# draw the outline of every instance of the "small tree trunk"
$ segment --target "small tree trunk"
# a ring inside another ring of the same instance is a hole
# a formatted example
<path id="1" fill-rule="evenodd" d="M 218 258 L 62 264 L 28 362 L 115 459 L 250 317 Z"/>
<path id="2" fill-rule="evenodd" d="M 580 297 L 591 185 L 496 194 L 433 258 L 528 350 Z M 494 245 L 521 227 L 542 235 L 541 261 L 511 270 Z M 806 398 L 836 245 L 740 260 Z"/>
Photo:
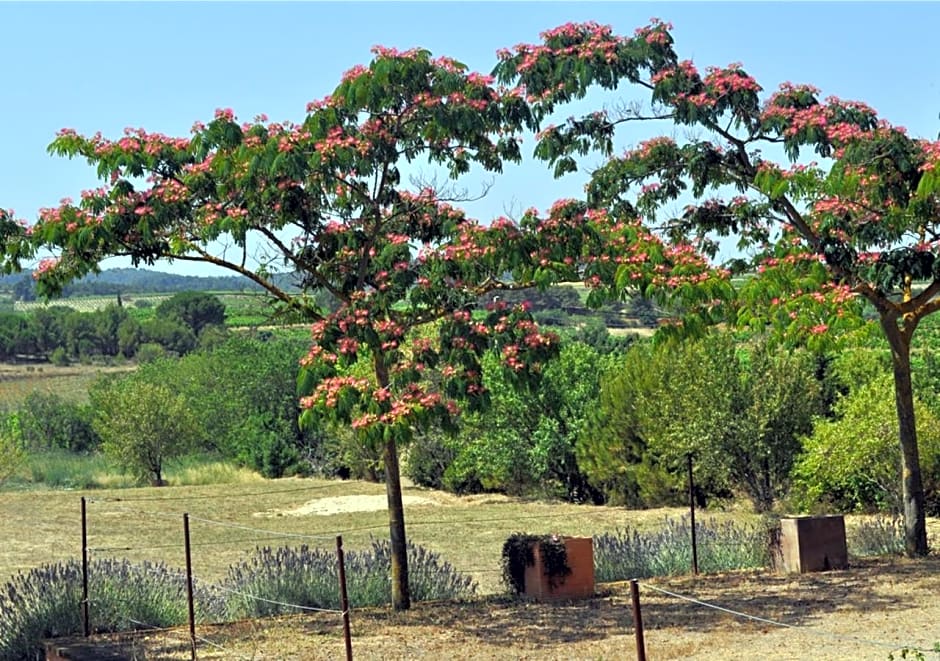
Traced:
<path id="1" fill-rule="evenodd" d="M 887 334 L 892 353 L 896 405 L 899 424 L 899 437 L 901 453 L 902 485 L 902 496 L 905 531 L 905 544 L 906 554 L 911 557 L 927 555 L 928 551 L 925 516 L 925 506 L 917 441 L 910 358 L 910 340 L 902 335 L 895 325 L 889 322 L 882 324 Z"/>
<path id="2" fill-rule="evenodd" d="M 392 606 L 396 610 L 408 610 L 411 604 L 404 515 L 397 445 L 394 439 L 389 439 L 386 444 L 384 456 L 386 485 L 390 529 Z"/>

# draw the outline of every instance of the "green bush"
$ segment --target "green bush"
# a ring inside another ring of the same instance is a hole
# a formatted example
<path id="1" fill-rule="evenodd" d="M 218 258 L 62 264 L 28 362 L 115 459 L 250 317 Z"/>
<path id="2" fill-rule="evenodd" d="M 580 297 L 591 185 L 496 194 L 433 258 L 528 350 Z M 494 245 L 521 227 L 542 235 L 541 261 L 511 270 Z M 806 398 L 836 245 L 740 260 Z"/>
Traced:
<path id="1" fill-rule="evenodd" d="M 444 481 L 445 473 L 456 457 L 457 453 L 455 449 L 447 443 L 442 433 L 423 433 L 417 435 L 405 450 L 404 472 L 415 484 L 435 489 L 445 489 Z"/>
<path id="2" fill-rule="evenodd" d="M 289 421 L 282 419 L 275 419 L 271 414 L 255 414 L 246 416 L 240 425 L 232 431 L 234 438 L 233 445 L 238 448 L 236 459 L 240 464 L 251 467 L 270 479 L 303 472 L 295 436 L 292 432 Z"/>
<path id="3" fill-rule="evenodd" d="M 59 449 L 75 452 L 87 452 L 99 448 L 101 440 L 92 425 L 92 411 L 90 406 L 67 401 L 55 393 L 33 391 L 26 398 L 17 413 L 24 446 L 31 452 Z"/>
<path id="4" fill-rule="evenodd" d="M 834 421 L 818 420 L 811 436 L 805 439 L 802 453 L 795 462 L 793 500 L 803 510 L 811 510 L 821 503 L 845 511 L 901 511 L 901 479 L 898 457 L 898 428 L 892 377 L 888 373 L 864 384 L 836 403 Z M 915 400 L 920 458 L 925 495 L 931 509 L 937 506 L 940 495 L 940 421 L 920 400 Z"/>
<path id="5" fill-rule="evenodd" d="M 21 428 L 18 417 L 14 414 L 9 416 L 4 420 L 0 419 L 0 486 L 17 471 L 25 460 L 26 455 L 23 446 Z"/>
<path id="6" fill-rule="evenodd" d="M 166 349 L 161 345 L 153 342 L 146 342 L 139 345 L 136 352 L 137 361 L 142 364 L 146 363 L 150 363 L 166 357 L 167 353 Z"/>
<path id="7" fill-rule="evenodd" d="M 58 346 L 50 353 L 49 358 L 50 363 L 56 366 L 68 366 L 70 363 L 68 353 L 64 347 Z"/>

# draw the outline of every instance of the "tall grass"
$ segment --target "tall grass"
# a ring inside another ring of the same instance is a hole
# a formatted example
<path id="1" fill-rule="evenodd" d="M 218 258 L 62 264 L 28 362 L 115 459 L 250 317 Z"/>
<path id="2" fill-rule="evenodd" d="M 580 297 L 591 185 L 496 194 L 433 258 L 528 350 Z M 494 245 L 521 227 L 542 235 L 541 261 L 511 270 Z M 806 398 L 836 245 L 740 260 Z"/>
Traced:
<path id="1" fill-rule="evenodd" d="M 217 484 L 236 484 L 263 481 L 264 477 L 257 472 L 229 461 L 206 455 L 192 455 L 179 458 L 170 462 L 167 467 L 166 478 L 168 484 L 172 486 L 195 486 Z"/>
<path id="2" fill-rule="evenodd" d="M 4 484 L 12 488 L 40 486 L 53 489 L 89 489 L 122 488 L 138 486 L 133 477 L 121 470 L 100 453 L 75 453 L 64 450 L 51 450 L 28 454 L 22 468 Z M 189 486 L 254 482 L 263 479 L 257 472 L 211 456 L 193 455 L 172 460 L 167 463 L 165 477 L 168 484 L 174 486 Z"/>
<path id="3" fill-rule="evenodd" d="M 14 486 L 17 482 L 43 486 L 55 489 L 83 489 L 125 487 L 133 486 L 133 480 L 128 476 L 121 475 L 102 454 L 80 454 L 62 450 L 50 450 L 42 452 L 31 453 L 27 456 L 25 464 L 25 473 L 20 480 L 13 479 L 9 480 Z"/>

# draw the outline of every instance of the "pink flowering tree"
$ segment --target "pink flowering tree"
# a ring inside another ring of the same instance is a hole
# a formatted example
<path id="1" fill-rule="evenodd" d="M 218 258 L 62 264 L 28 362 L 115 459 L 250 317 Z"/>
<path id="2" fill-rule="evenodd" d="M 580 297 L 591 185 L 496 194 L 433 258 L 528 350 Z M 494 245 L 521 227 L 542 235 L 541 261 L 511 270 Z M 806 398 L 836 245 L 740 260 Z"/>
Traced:
<path id="1" fill-rule="evenodd" d="M 159 260 L 197 262 L 225 268 L 258 283 L 295 319 L 312 323 L 312 346 L 301 367 L 302 417 L 312 423 L 326 420 L 348 424 L 384 457 L 392 553 L 392 598 L 395 609 L 410 607 L 404 516 L 397 449 L 421 425 L 451 422 L 459 406 L 485 403 L 479 360 L 483 351 L 498 351 L 504 366 L 520 384 L 538 376 L 542 363 L 556 352 L 556 337 L 541 333 L 523 307 L 471 313 L 481 295 L 495 289 L 525 286 L 575 274 L 574 260 L 545 268 L 534 264 L 540 220 L 532 215 L 523 225 L 502 219 L 485 226 L 465 216 L 449 181 L 471 171 L 498 173 L 504 162 L 520 159 L 518 135 L 531 118 L 524 100 L 448 58 L 434 58 L 424 50 L 401 52 L 377 47 L 372 63 L 349 70 L 332 95 L 309 104 L 303 122 L 271 122 L 262 116 L 241 124 L 230 109 L 218 110 L 212 122 L 195 124 L 190 137 L 177 138 L 130 128 L 117 140 L 63 129 L 49 148 L 54 154 L 85 158 L 95 169 L 102 185 L 40 212 L 38 222 L 29 226 L 5 211 L 0 219 L 8 270 L 20 267 L 29 258 L 51 253 L 33 270 L 41 293 L 54 296 L 66 282 L 97 270 L 105 257 L 126 256 L 137 266 Z M 316 302 L 326 295 L 333 304 L 326 310 Z M 424 182 L 414 180 L 421 169 L 431 171 Z"/>
<path id="2" fill-rule="evenodd" d="M 584 97 L 591 88 L 614 90 L 623 85 L 648 94 L 648 102 L 612 115 L 600 111 L 542 130 L 536 154 L 553 165 L 557 176 L 578 168 L 577 156 L 600 151 L 608 158 L 592 175 L 587 191 L 587 206 L 622 217 L 642 216 L 665 240 L 692 245 L 715 257 L 721 237 L 735 238 L 740 252 L 736 306 L 723 306 L 732 321 L 762 327 L 770 326 L 815 345 L 860 322 L 859 310 L 866 304 L 874 310 L 892 352 L 899 433 L 907 553 L 913 556 L 927 553 L 924 504 L 911 383 L 910 344 L 920 321 L 940 308 L 940 200 L 939 143 L 912 137 L 881 119 L 866 104 L 822 97 L 813 86 L 785 83 L 769 95 L 739 64 L 701 70 L 675 53 L 671 25 L 656 20 L 627 37 L 595 24 L 568 24 L 542 34 L 542 42 L 501 52 L 496 76 L 521 88 L 532 102 L 535 118 L 542 121 L 565 103 Z M 613 153 L 613 141 L 618 125 L 668 121 L 670 132 L 687 138 L 653 137 L 624 153 Z"/>
<path id="3" fill-rule="evenodd" d="M 484 225 L 464 215 L 448 181 L 470 171 L 498 173 L 504 162 L 520 159 L 519 136 L 533 123 L 529 105 L 518 89 L 495 87 L 489 77 L 467 71 L 462 64 L 418 50 L 399 52 L 379 48 L 371 65 L 350 70 L 332 95 L 309 105 L 303 122 L 238 121 L 231 110 L 218 110 L 212 122 L 194 125 L 191 137 L 178 138 L 130 128 L 117 140 L 63 129 L 49 148 L 54 154 L 85 158 L 96 170 L 101 186 L 42 211 L 31 226 L 4 210 L 0 219 L 7 271 L 47 254 L 33 271 L 41 294 L 55 295 L 68 281 L 96 271 L 104 258 L 126 256 L 136 265 L 167 261 L 197 262 L 222 267 L 258 283 L 292 317 L 312 324 L 312 343 L 299 374 L 302 417 L 313 424 L 326 421 L 346 424 L 384 457 L 392 553 L 392 598 L 395 609 L 409 608 L 410 600 L 398 450 L 422 425 L 454 423 L 460 408 L 486 405 L 480 360 L 485 351 L 495 351 L 511 381 L 522 387 L 539 377 L 543 363 L 557 352 L 557 338 L 539 331 L 524 307 L 474 309 L 481 297 L 496 291 L 583 278 L 602 299 L 613 284 L 666 291 L 666 284 L 697 282 L 699 292 L 727 287 L 727 274 L 715 271 L 686 244 L 667 245 L 633 219 L 620 220 L 575 201 L 560 201 L 543 215 L 530 209 L 517 222 L 502 217 Z M 441 186 L 407 180 L 420 167 L 434 169 L 446 182 Z M 713 306 L 714 292 L 689 305 Z M 333 303 L 328 309 L 317 304 L 326 294 Z"/>

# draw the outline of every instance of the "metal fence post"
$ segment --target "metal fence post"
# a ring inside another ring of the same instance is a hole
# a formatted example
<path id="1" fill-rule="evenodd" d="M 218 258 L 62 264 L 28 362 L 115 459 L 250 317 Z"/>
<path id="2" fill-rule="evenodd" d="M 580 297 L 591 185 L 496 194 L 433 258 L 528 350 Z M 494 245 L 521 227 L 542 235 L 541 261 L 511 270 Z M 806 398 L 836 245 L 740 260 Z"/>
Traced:
<path id="1" fill-rule="evenodd" d="M 637 579 L 631 580 L 631 591 L 633 615 L 635 630 L 635 635 L 637 651 L 637 661 L 646 661 L 646 654 L 639 593 L 639 585 Z"/>
<path id="2" fill-rule="evenodd" d="M 184 534 L 185 556 L 187 580 L 187 592 L 189 623 L 191 655 L 191 659 L 195 661 L 197 657 L 197 651 L 195 627 L 195 612 L 194 607 L 193 584 L 189 520 L 189 513 L 183 513 Z"/>
<path id="3" fill-rule="evenodd" d="M 82 552 L 82 611 L 83 633 L 86 638 L 90 636 L 89 600 L 88 579 L 88 557 L 87 534 L 86 500 L 84 496 L 81 499 L 81 520 Z"/>
<path id="4" fill-rule="evenodd" d="M 692 557 L 692 566 L 693 574 L 697 575 L 699 573 L 697 543 L 697 536 L 695 522 L 695 501 L 692 453 L 688 454 L 688 474 L 689 496 L 691 531 Z"/>
<path id="5" fill-rule="evenodd" d="M 353 657 L 352 650 L 349 607 L 342 536 L 337 534 L 336 543 L 340 595 L 343 623 L 343 631 L 346 657 L 347 661 L 352 661 Z"/>

